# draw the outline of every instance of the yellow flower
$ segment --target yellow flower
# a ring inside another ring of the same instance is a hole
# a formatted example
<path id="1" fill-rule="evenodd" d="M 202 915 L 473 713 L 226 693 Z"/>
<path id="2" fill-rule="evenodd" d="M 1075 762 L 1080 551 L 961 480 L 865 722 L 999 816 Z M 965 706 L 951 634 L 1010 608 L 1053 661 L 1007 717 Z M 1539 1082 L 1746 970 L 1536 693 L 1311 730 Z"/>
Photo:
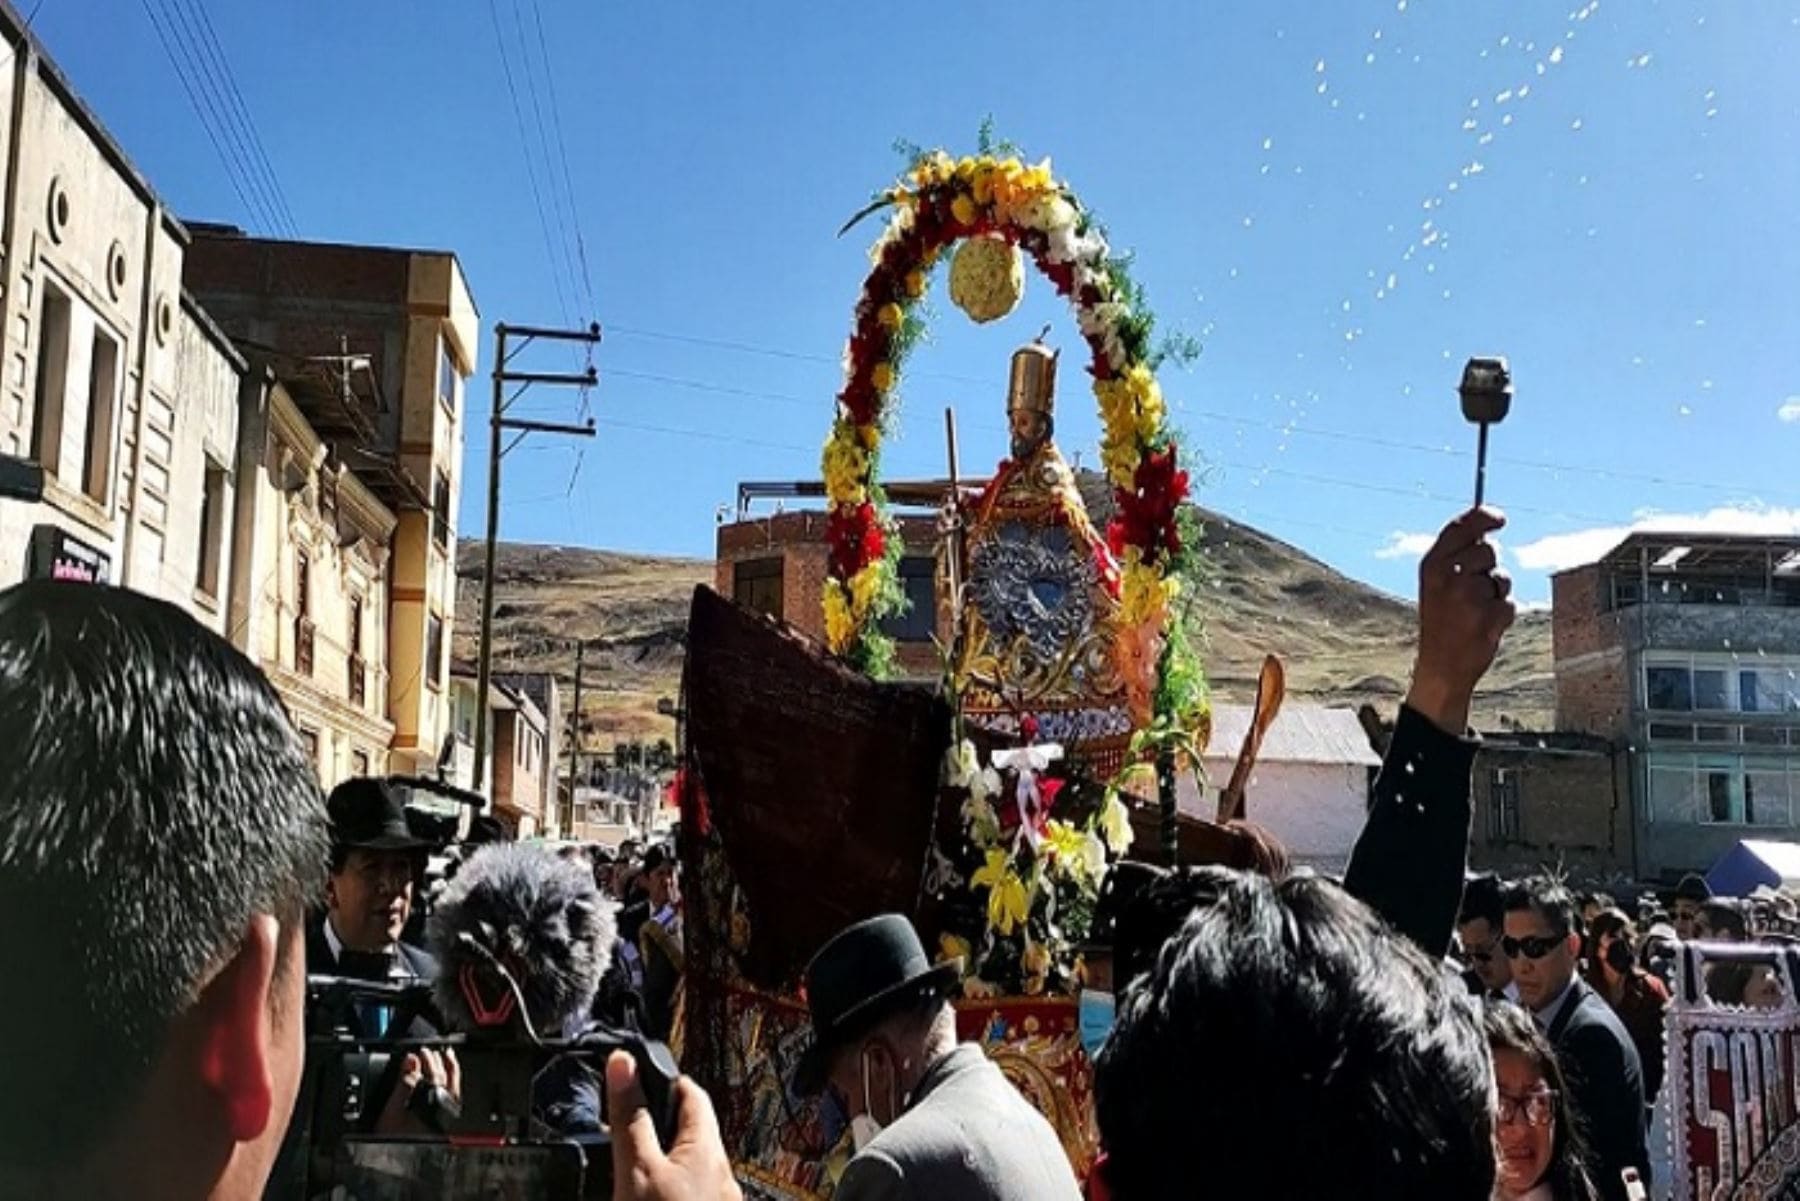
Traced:
<path id="1" fill-rule="evenodd" d="M 959 223 L 965 226 L 974 224 L 977 214 L 976 204 L 971 197 L 965 194 L 958 194 L 953 201 L 951 206 L 953 218 Z"/>
<path id="2" fill-rule="evenodd" d="M 1082 831 L 1066 822 L 1053 819 L 1047 823 L 1045 841 L 1058 869 L 1069 876 L 1079 877 L 1085 869 L 1084 845 L 1087 838 Z"/>
<path id="3" fill-rule="evenodd" d="M 822 453 L 822 468 L 828 497 L 835 504 L 859 505 L 867 499 L 866 484 L 869 468 L 869 455 L 861 441 L 857 428 L 845 421 L 836 422 Z"/>
<path id="4" fill-rule="evenodd" d="M 856 435 L 858 443 L 866 450 L 871 451 L 875 449 L 880 439 L 880 428 L 876 423 L 856 426 Z"/>
<path id="5" fill-rule="evenodd" d="M 834 582 L 828 582 L 823 595 L 823 611 L 827 644 L 833 653 L 842 654 L 847 650 L 856 632 L 856 624 L 841 586 Z"/>
<path id="6" fill-rule="evenodd" d="M 884 327 L 890 330 L 899 330 L 904 322 L 904 313 L 898 304 L 890 302 L 881 306 L 877 315 L 879 323 Z"/>
<path id="7" fill-rule="evenodd" d="M 1142 562 L 1137 547 L 1127 549 L 1126 561 L 1122 569 L 1121 622 L 1128 627 L 1149 626 L 1160 628 L 1166 618 L 1169 605 L 1174 596 L 1174 580 L 1164 578 L 1156 568 Z"/>
<path id="8" fill-rule="evenodd" d="M 871 372 L 871 383 L 878 393 L 886 393 L 892 389 L 896 381 L 896 375 L 893 366 L 887 362 L 880 362 L 875 365 Z"/>
<path id="9" fill-rule="evenodd" d="M 1128 809 L 1116 792 L 1109 792 L 1098 819 L 1099 831 L 1107 847 L 1115 854 L 1124 854 L 1134 838 Z M 1154 770 L 1149 768 L 1151 775 L 1150 789 L 1154 793 Z"/>
<path id="10" fill-rule="evenodd" d="M 905 280 L 905 289 L 908 296 L 915 299 L 923 296 L 926 289 L 926 277 L 922 271 L 915 270 L 908 273 Z"/>
<path id="11" fill-rule="evenodd" d="M 995 175 L 991 163 L 977 170 L 971 184 L 972 195 L 977 204 L 988 205 L 993 202 Z"/>
<path id="12" fill-rule="evenodd" d="M 1030 899 L 1025 884 L 1011 868 L 1007 852 L 996 849 L 987 851 L 985 866 L 977 870 L 971 878 L 971 884 L 976 888 L 988 887 L 988 923 L 1003 936 L 1010 935 L 1016 926 L 1023 924 L 1029 916 Z"/>
<path id="13" fill-rule="evenodd" d="M 967 940 L 954 934 L 945 933 L 940 935 L 938 962 L 945 962 L 961 959 L 965 965 L 970 962 L 972 948 Z"/>
<path id="14" fill-rule="evenodd" d="M 965 156 L 957 163 L 955 174 L 958 181 L 966 183 L 973 177 L 977 166 L 975 158 Z"/>
<path id="15" fill-rule="evenodd" d="M 881 585 L 885 566 L 883 561 L 878 560 L 866 566 L 851 577 L 848 583 L 851 596 L 851 613 L 859 622 L 866 617 Z"/>

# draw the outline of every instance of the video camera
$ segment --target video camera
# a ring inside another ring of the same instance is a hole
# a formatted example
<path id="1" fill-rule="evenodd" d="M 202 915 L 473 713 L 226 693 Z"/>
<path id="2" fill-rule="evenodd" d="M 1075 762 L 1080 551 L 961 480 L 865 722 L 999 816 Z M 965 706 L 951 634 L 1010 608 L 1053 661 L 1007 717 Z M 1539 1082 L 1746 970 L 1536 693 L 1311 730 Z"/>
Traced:
<path id="1" fill-rule="evenodd" d="M 312 976 L 308 981 L 306 1067 L 287 1148 L 264 1197 L 269 1201 L 472 1201 L 499 1196 L 568 1201 L 606 1198 L 611 1196 L 611 1147 L 604 1125 L 604 1064 L 615 1050 L 632 1054 L 658 1135 L 666 1147 L 672 1139 L 676 1117 L 673 1087 L 679 1071 L 668 1048 L 628 1032 L 597 1030 L 566 1041 L 488 1033 L 421 1038 L 364 1036 L 371 1014 L 379 1012 L 385 1031 L 407 1031 L 434 1014 L 430 985 Z M 533 1085 L 557 1064 L 593 1074 L 600 1120 L 592 1134 L 560 1135 L 533 1112 Z M 406 1110 L 428 1134 L 379 1134 L 375 1128 L 398 1087 L 407 1053 L 422 1048 L 454 1051 L 461 1069 L 460 1099 L 439 1088 L 415 1089 Z"/>

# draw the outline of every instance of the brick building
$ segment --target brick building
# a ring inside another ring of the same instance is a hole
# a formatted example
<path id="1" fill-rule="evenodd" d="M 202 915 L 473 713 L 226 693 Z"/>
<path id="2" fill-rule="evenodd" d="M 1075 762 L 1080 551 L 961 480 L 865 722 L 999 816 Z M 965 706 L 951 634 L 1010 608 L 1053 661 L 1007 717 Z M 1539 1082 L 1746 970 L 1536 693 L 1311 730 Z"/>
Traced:
<path id="1" fill-rule="evenodd" d="M 1472 769 L 1470 864 L 1475 869 L 1514 877 L 1546 870 L 1558 871 L 1582 886 L 1608 886 L 1632 880 L 1636 876 L 1627 761 L 1622 751 L 1606 738 L 1572 733 L 1504 733 L 1484 733 Z"/>
<path id="2" fill-rule="evenodd" d="M 479 321 L 457 259 L 451 253 L 280 241 L 248 237 L 233 228 L 195 224 L 184 267 L 185 282 L 235 341 L 284 362 L 284 383 L 313 429 L 396 517 L 386 597 L 389 674 L 386 707 L 394 731 L 386 769 L 403 775 L 433 772 L 450 732 L 448 673 L 455 598 L 455 529 L 463 438 L 463 385 L 474 369 Z"/>
<path id="3" fill-rule="evenodd" d="M 824 642 L 822 600 L 827 571 L 826 514 L 821 511 L 780 512 L 753 518 L 748 511 L 753 501 L 775 497 L 809 496 L 822 492 L 818 485 L 741 485 L 737 521 L 719 526 L 716 542 L 715 589 L 745 606 L 774 616 L 815 640 Z M 901 515 L 897 518 L 906 551 L 900 566 L 901 582 L 909 602 L 908 611 L 885 622 L 883 629 L 896 640 L 898 663 L 906 676 L 935 680 L 942 670 L 933 637 L 947 645 L 953 633 L 953 615 L 938 576 L 936 516 Z M 897 506 L 936 507 L 948 492 L 948 483 L 888 484 L 889 499 Z"/>
<path id="4" fill-rule="evenodd" d="M 1800 539 L 1643 533 L 1632 535 L 1597 562 L 1553 577 L 1553 634 L 1559 728 L 1595 735 L 1626 747 L 1628 789 L 1638 876 L 1666 881 L 1708 866 L 1743 838 L 1800 839 Z"/>

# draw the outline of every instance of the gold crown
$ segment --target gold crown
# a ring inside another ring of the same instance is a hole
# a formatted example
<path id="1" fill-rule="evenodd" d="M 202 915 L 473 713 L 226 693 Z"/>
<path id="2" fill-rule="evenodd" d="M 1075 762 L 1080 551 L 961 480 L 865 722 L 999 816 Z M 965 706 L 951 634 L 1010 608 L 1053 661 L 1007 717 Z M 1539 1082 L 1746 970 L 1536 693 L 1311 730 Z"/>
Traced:
<path id="1" fill-rule="evenodd" d="M 1020 348 L 1012 355 L 1007 401 L 1007 412 L 1028 411 L 1045 415 L 1053 415 L 1057 353 L 1040 340 Z"/>

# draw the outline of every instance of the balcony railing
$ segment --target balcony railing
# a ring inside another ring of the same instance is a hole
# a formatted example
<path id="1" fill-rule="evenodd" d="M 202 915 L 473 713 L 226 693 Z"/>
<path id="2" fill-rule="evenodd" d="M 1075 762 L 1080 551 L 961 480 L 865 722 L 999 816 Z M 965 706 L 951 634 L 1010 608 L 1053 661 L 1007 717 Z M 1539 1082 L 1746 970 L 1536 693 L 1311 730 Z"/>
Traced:
<path id="1" fill-rule="evenodd" d="M 294 633 L 295 655 L 295 669 L 301 675 L 312 676 L 314 668 L 314 643 L 315 627 L 310 618 L 304 615 L 299 615 L 295 617 Z"/>
<path id="2" fill-rule="evenodd" d="M 366 705 L 366 665 L 360 656 L 353 653 L 348 656 L 348 697 L 351 705 L 360 709 Z"/>

